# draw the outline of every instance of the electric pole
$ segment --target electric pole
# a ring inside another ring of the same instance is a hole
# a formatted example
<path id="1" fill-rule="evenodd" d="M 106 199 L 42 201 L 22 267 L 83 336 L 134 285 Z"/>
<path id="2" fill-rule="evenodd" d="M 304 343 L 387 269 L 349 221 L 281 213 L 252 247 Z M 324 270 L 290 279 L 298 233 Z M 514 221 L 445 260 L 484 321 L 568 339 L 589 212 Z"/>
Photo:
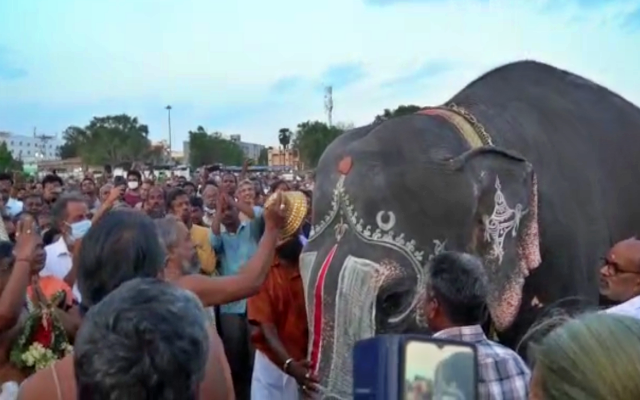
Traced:
<path id="1" fill-rule="evenodd" d="M 46 157 L 46 143 L 55 137 L 51 135 L 40 134 L 42 135 L 37 135 L 37 131 L 35 127 L 34 128 L 33 132 L 33 136 L 35 139 L 39 139 L 40 143 L 40 151 L 37 151 L 34 155 L 36 159 L 40 158 L 41 159 L 45 159 Z"/>
<path id="2" fill-rule="evenodd" d="M 168 135 L 169 153 L 170 158 L 171 156 L 172 142 L 171 123 L 171 109 L 172 109 L 171 105 L 168 105 L 164 108 L 167 110 L 168 114 Z"/>
<path id="3" fill-rule="evenodd" d="M 327 86 L 326 88 L 325 86 L 324 106 L 327 117 L 328 124 L 331 128 L 332 124 L 332 116 L 333 106 L 332 90 L 332 86 Z"/>

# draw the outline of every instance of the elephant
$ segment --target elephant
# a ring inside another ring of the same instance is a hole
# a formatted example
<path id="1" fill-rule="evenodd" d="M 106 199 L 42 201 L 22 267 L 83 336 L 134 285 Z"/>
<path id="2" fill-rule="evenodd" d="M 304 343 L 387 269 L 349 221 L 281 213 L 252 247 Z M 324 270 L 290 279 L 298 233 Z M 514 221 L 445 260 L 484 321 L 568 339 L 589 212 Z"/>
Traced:
<path id="1" fill-rule="evenodd" d="M 543 63 L 527 60 L 501 66 L 476 79 L 443 105 L 347 131 L 329 145 L 320 159 L 316 171 L 311 234 L 300 258 L 310 336 L 308 356 L 319 379 L 320 399 L 352 399 L 352 346 L 358 340 L 385 333 L 427 332 L 423 305 L 426 283 L 425 269 L 430 258 L 441 251 L 464 251 L 482 258 L 490 291 L 487 303 L 490 319 L 499 340 L 513 349 L 541 313 L 561 299 L 576 297 L 597 307 L 599 291 L 598 262 L 614 241 L 633 236 L 640 225 L 640 129 L 640 110 L 622 97 L 587 79 Z"/>

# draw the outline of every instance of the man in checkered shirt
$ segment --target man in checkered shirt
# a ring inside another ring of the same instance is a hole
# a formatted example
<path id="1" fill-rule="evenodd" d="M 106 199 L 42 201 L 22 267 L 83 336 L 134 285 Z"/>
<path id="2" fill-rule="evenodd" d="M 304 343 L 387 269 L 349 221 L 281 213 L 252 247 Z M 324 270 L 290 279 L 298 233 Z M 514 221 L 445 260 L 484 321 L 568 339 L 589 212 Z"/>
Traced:
<path id="1" fill-rule="evenodd" d="M 527 400 L 530 377 L 530 370 L 517 353 L 506 347 L 491 341 L 486 337 L 480 325 L 485 315 L 488 287 L 483 265 L 480 259 L 468 254 L 452 252 L 444 252 L 434 257 L 429 266 L 428 273 L 425 313 L 429 326 L 435 333 L 432 337 L 466 342 L 475 344 L 478 355 L 478 395 L 480 400 Z"/>

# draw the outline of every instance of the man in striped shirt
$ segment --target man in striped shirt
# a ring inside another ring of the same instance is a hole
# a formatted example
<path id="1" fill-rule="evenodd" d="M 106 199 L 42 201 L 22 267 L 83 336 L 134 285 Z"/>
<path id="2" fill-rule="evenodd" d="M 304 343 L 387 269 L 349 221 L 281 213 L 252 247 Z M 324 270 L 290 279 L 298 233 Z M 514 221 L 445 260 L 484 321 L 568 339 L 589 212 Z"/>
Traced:
<path id="1" fill-rule="evenodd" d="M 526 364 L 513 350 L 491 341 L 486 337 L 480 325 L 485 315 L 485 307 L 488 290 L 484 267 L 479 259 L 469 254 L 450 252 L 445 252 L 437 255 L 429 264 L 426 295 L 425 313 L 430 329 L 436 333 L 432 337 L 466 342 L 475 344 L 478 356 L 478 400 L 497 400 L 508 399 L 512 400 L 527 399 L 531 373 Z"/>

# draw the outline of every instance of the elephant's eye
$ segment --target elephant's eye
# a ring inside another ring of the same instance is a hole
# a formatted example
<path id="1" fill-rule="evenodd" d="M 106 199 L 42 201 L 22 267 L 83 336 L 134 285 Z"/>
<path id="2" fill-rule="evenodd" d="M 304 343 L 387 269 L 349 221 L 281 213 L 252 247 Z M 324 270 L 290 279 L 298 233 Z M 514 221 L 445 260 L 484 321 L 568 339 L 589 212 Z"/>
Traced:
<path id="1" fill-rule="evenodd" d="M 405 291 L 401 291 L 392 291 L 383 295 L 380 300 L 379 305 L 379 309 L 382 314 L 386 316 L 392 316 L 400 313 L 402 309 L 406 307 L 407 298 L 407 294 Z"/>

